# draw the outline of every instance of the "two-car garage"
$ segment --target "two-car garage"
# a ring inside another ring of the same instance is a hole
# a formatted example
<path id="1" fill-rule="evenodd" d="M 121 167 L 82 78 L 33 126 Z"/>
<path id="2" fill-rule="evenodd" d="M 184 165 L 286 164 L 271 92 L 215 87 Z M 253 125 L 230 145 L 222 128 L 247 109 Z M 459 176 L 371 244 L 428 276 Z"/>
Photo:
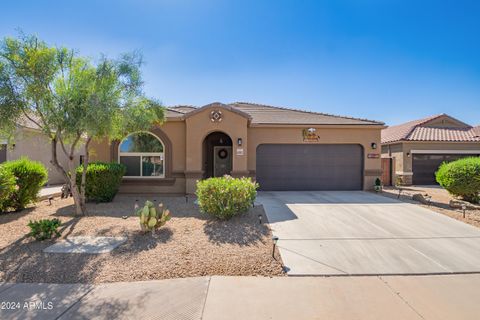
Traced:
<path id="1" fill-rule="evenodd" d="M 290 190 L 298 191 L 315 190 L 363 190 L 363 147 L 358 144 L 262 144 L 257 147 L 256 154 L 256 178 L 261 190 L 275 191 Z"/>

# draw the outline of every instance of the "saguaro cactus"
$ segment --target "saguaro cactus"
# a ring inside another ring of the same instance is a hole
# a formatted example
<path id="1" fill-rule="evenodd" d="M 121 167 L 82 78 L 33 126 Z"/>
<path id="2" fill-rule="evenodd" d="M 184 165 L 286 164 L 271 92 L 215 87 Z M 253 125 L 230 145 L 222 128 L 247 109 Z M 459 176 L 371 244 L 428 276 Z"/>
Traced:
<path id="1" fill-rule="evenodd" d="M 166 223 L 171 217 L 169 209 L 164 209 L 162 202 L 159 204 L 158 209 L 155 206 L 151 201 L 146 201 L 144 207 L 139 208 L 136 213 L 139 217 L 141 230 L 145 232 L 149 231 L 153 232 L 162 226 L 166 224 Z"/>

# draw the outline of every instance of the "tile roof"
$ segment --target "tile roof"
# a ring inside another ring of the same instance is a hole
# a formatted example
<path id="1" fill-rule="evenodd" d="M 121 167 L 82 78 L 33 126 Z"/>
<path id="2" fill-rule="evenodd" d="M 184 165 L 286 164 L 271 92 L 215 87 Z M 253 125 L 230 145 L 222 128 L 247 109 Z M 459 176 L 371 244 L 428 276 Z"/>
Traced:
<path id="1" fill-rule="evenodd" d="M 39 116 L 31 112 L 29 113 L 29 117 L 25 116 L 21 116 L 17 123 L 20 126 L 31 129 L 37 130 L 41 130 L 41 128 L 36 124 L 42 122 Z"/>
<path id="2" fill-rule="evenodd" d="M 429 141 L 452 142 L 471 142 L 480 141 L 480 136 L 475 128 L 468 125 L 461 127 L 438 127 L 427 125 L 433 120 L 443 117 L 447 117 L 457 121 L 459 121 L 454 118 L 445 114 L 441 114 L 422 119 L 411 121 L 400 125 L 392 126 L 382 130 L 382 135 L 381 139 L 382 143 L 389 143 L 399 141 Z"/>
<path id="3" fill-rule="evenodd" d="M 383 122 L 364 119 L 355 118 L 333 115 L 324 113 L 307 111 L 282 107 L 275 107 L 261 104 L 242 102 L 235 102 L 224 106 L 235 109 L 249 116 L 251 123 L 256 124 L 305 125 L 383 125 Z M 167 117 L 180 117 L 198 109 L 191 106 L 175 106 L 167 108 Z M 219 102 L 214 104 L 222 105 Z"/>
<path id="4" fill-rule="evenodd" d="M 283 107 L 277 107 L 253 103 L 241 102 L 232 103 L 224 105 L 220 103 L 214 103 L 203 107 L 219 104 L 226 107 L 235 109 L 242 113 L 247 115 L 250 119 L 251 123 L 256 124 L 305 125 L 384 125 L 384 122 L 334 115 L 323 113 L 307 111 Z M 178 118 L 191 112 L 199 109 L 192 106 L 174 106 L 167 108 L 167 117 L 174 117 Z"/>
<path id="5" fill-rule="evenodd" d="M 314 112 L 283 107 L 279 107 L 245 102 L 237 102 L 229 105 L 248 114 L 252 117 L 251 123 L 256 124 L 275 124 L 296 125 L 298 124 L 313 125 L 383 125 L 383 122 L 357 118 L 334 115 L 324 113 Z"/>

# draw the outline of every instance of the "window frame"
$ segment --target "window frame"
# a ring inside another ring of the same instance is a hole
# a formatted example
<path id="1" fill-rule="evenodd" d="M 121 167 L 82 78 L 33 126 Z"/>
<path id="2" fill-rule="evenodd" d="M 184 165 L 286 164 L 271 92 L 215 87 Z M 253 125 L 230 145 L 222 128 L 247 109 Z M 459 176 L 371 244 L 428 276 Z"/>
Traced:
<path id="1" fill-rule="evenodd" d="M 136 131 L 138 132 L 131 133 L 121 140 L 118 146 L 118 155 L 117 160 L 120 164 L 120 159 L 123 155 L 124 157 L 133 156 L 140 157 L 139 166 L 140 164 L 140 176 L 123 176 L 123 178 L 130 179 L 161 179 L 165 178 L 166 159 L 165 158 L 165 145 L 161 139 L 158 136 L 151 132 L 145 131 Z M 164 152 L 121 152 L 121 146 L 123 142 L 131 136 L 140 133 L 145 133 L 149 134 L 155 138 L 161 143 Z M 163 162 L 162 175 L 154 176 L 143 176 L 143 157 L 156 157 L 160 157 Z"/>

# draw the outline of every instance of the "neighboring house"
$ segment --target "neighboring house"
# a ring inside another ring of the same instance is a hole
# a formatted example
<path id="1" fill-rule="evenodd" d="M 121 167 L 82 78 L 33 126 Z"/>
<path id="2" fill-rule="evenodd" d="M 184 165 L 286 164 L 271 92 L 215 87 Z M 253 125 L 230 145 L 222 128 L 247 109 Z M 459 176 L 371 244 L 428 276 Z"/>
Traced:
<path id="1" fill-rule="evenodd" d="M 381 129 L 386 128 L 382 122 L 248 103 L 235 103 L 231 104 L 213 103 L 199 108 L 184 106 L 167 108 L 165 123 L 148 131 L 131 134 L 120 141 L 110 143 L 95 143 L 92 147 L 93 158 L 97 160 L 119 162 L 127 165 L 127 173 L 123 180 L 120 191 L 126 193 L 194 193 L 196 180 L 228 174 L 234 177 L 251 177 L 260 183 L 260 190 L 363 190 L 372 188 L 375 180 L 381 173 L 380 144 Z"/>
<path id="2" fill-rule="evenodd" d="M 32 160 L 38 161 L 44 164 L 48 171 L 49 178 L 47 184 L 63 184 L 65 182 L 61 174 L 55 169 L 51 163 L 51 144 L 49 139 L 38 127 L 35 123 L 24 118 L 19 124 L 10 145 L 7 146 L 7 141 L 5 140 L 0 141 L 0 162 L 15 160 L 24 156 Z M 57 149 L 59 161 L 66 169 L 67 159 L 62 150 L 58 147 Z M 81 152 L 79 151 L 75 156 L 75 163 L 77 166 L 80 162 L 80 156 Z"/>
<path id="3" fill-rule="evenodd" d="M 441 163 L 458 159 L 463 157 L 480 155 L 480 127 L 473 127 L 445 114 L 441 114 L 423 119 L 417 120 L 394 126 L 382 130 L 382 160 L 385 170 L 384 183 L 388 184 L 388 180 L 395 181 L 396 177 L 401 177 L 405 185 L 429 185 L 436 184 L 435 173 Z"/>

